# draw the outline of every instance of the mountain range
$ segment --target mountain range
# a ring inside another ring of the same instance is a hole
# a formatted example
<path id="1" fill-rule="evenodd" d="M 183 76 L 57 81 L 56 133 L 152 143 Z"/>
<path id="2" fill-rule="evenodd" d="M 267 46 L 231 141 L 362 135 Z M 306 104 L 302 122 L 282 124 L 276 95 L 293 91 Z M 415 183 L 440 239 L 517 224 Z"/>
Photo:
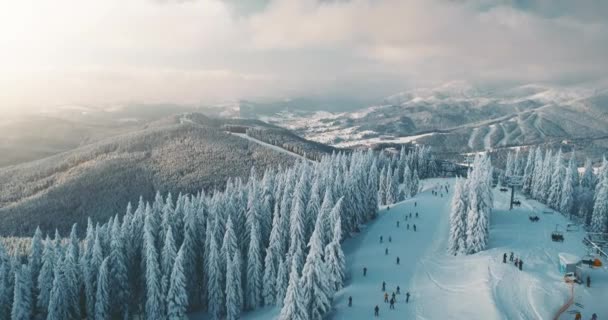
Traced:
<path id="1" fill-rule="evenodd" d="M 436 152 L 447 156 L 479 151 L 541 144 L 561 147 L 566 150 L 575 149 L 596 159 L 608 150 L 608 90 L 594 90 L 533 85 L 529 85 L 503 89 L 483 90 L 461 83 L 450 83 L 439 87 L 406 91 L 389 96 L 376 105 L 349 112 L 308 112 L 284 110 L 271 114 L 257 114 L 260 119 L 290 129 L 307 139 L 324 143 L 337 147 L 355 147 L 406 143 L 414 142 L 433 146 Z"/>

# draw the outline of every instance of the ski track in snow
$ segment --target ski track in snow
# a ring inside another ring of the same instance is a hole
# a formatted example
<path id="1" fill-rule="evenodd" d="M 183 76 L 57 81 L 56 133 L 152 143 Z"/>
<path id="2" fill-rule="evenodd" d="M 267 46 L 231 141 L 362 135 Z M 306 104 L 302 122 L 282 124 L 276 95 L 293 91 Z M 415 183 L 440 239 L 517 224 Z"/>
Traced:
<path id="1" fill-rule="evenodd" d="M 235 133 L 231 132 L 230 134 L 233 135 L 249 140 L 256 143 L 279 152 L 294 156 L 307 161 L 313 161 L 311 160 L 306 158 L 301 155 L 298 154 L 287 150 L 277 146 L 267 143 L 251 137 L 246 134 L 239 133 Z"/>

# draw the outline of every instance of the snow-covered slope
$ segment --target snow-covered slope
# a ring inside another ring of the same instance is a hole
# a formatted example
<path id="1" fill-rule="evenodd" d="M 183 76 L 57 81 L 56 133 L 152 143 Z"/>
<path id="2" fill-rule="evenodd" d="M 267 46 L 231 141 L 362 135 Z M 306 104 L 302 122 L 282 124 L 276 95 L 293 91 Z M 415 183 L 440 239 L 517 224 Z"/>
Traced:
<path id="1" fill-rule="evenodd" d="M 462 83 L 451 83 L 437 88 L 412 90 L 390 96 L 378 105 L 352 112 L 333 113 L 327 112 L 303 113 L 283 111 L 263 118 L 270 122 L 294 130 L 307 139 L 338 146 L 352 146 L 382 143 L 402 143 L 404 137 L 416 136 L 412 140 L 434 146 L 440 152 L 457 153 L 513 146 L 547 143 L 560 143 L 565 140 L 579 146 L 578 150 L 608 150 L 608 91 L 595 91 L 578 88 L 567 88 L 530 85 L 499 90 L 481 90 Z M 418 136 L 428 133 L 435 133 L 422 138 Z"/>

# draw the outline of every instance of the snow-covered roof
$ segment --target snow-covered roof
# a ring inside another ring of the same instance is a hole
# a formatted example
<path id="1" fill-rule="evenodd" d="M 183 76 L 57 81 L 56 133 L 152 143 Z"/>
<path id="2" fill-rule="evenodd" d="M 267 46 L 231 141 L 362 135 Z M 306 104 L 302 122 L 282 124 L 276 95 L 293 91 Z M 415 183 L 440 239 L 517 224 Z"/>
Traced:
<path id="1" fill-rule="evenodd" d="M 575 264 L 581 261 L 581 258 L 575 255 L 567 253 L 563 253 L 562 251 L 562 253 L 558 253 L 558 254 L 560 261 L 561 264 Z"/>

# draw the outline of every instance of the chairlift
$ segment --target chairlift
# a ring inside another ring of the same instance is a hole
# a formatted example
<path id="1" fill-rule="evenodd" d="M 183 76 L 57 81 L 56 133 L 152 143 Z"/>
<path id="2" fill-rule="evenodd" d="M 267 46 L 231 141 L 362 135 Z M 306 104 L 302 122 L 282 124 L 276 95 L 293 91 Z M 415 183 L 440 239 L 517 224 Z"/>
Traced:
<path id="1" fill-rule="evenodd" d="M 555 230 L 552 232 L 551 237 L 552 241 L 557 242 L 562 242 L 564 241 L 564 237 L 562 232 L 558 230 L 559 225 L 557 223 Z"/>

